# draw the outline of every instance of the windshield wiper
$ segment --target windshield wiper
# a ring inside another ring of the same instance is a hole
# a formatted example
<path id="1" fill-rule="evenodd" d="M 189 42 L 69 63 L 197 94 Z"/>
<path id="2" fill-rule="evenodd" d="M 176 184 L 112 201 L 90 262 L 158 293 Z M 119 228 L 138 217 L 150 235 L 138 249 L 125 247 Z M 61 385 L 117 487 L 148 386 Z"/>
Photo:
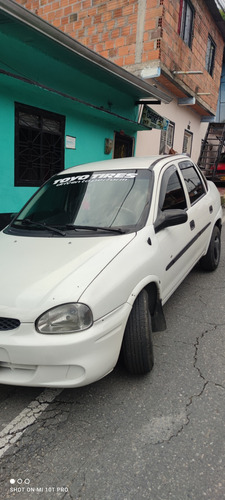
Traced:
<path id="1" fill-rule="evenodd" d="M 119 228 L 106 227 L 98 226 L 90 226 L 80 225 L 66 224 L 66 229 L 76 230 L 84 229 L 85 230 L 95 231 L 112 232 L 121 234 L 125 234 L 125 232 L 123 229 Z"/>
<path id="2" fill-rule="evenodd" d="M 67 235 L 66 234 L 65 232 L 60 230 L 53 226 L 49 226 L 45 223 L 43 223 L 30 220 L 32 219 L 26 218 L 24 219 L 17 219 L 12 223 L 14 224 L 17 222 L 21 222 L 22 224 L 23 225 L 27 225 L 25 224 L 32 225 L 38 227 L 39 227 L 45 230 L 52 231 L 63 236 Z"/>

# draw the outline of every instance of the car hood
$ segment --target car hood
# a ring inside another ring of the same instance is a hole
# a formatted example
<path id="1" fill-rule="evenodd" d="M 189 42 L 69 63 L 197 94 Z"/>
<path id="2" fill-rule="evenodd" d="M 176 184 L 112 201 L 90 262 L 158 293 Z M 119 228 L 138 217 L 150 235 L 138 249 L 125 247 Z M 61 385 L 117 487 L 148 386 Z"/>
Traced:
<path id="1" fill-rule="evenodd" d="M 87 287 L 118 253 L 131 242 L 135 234 L 89 237 L 61 238 L 17 237 L 0 232 L 0 274 L 1 278 L 0 297 L 0 316 L 9 317 L 16 317 L 22 321 L 27 322 L 32 321 L 44 311 L 59 304 L 73 301 L 77 301 Z"/>

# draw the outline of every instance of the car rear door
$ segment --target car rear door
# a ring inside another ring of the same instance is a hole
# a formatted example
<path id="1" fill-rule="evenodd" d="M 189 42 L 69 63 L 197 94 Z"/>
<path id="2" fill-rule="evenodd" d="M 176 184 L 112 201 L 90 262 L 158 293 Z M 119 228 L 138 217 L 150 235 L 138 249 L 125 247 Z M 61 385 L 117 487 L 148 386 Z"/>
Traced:
<path id="1" fill-rule="evenodd" d="M 191 231 L 190 245 L 192 246 L 192 253 L 198 257 L 202 255 L 209 241 L 212 229 L 211 225 L 213 209 L 212 201 L 207 190 L 207 186 L 201 174 L 198 169 L 191 160 L 188 159 L 183 161 L 178 162 L 178 165 L 185 183 L 186 189 L 188 193 L 189 203 L 188 213 L 189 223 Z"/>

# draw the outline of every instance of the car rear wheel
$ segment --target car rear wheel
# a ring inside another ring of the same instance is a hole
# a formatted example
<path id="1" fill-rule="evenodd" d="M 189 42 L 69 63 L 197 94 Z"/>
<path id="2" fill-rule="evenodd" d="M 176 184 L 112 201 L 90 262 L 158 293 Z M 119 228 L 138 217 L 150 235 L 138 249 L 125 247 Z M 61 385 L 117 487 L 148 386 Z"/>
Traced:
<path id="1" fill-rule="evenodd" d="M 142 375 L 150 372 L 153 367 L 154 361 L 152 341 L 152 337 L 151 318 L 149 308 L 148 294 L 146 290 L 142 290 L 135 301 L 127 323 L 124 335 L 122 347 L 122 354 L 125 366 L 131 374 L 138 374 Z"/>
<path id="2" fill-rule="evenodd" d="M 221 247 L 221 234 L 220 229 L 216 226 L 215 226 L 212 234 L 208 250 L 206 254 L 200 261 L 201 266 L 204 270 L 209 271 L 213 271 L 218 267 L 220 259 Z"/>

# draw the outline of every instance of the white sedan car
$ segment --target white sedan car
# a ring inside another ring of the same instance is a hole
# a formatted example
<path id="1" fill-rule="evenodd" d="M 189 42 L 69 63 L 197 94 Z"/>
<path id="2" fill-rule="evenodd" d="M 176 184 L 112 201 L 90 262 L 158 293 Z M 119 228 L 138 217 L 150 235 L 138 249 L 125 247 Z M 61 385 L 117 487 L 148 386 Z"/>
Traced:
<path id="1" fill-rule="evenodd" d="M 190 159 L 182 155 L 110 160 L 77 166 L 59 173 L 42 186 L 0 234 L 0 383 L 26 386 L 77 387 L 91 383 L 105 376 L 114 368 L 121 353 L 126 367 L 131 374 L 145 374 L 153 368 L 153 352 L 151 332 L 166 328 L 163 305 L 198 261 L 207 271 L 214 271 L 219 264 L 220 256 L 222 213 L 219 193 L 214 184 L 207 181 Z"/>

